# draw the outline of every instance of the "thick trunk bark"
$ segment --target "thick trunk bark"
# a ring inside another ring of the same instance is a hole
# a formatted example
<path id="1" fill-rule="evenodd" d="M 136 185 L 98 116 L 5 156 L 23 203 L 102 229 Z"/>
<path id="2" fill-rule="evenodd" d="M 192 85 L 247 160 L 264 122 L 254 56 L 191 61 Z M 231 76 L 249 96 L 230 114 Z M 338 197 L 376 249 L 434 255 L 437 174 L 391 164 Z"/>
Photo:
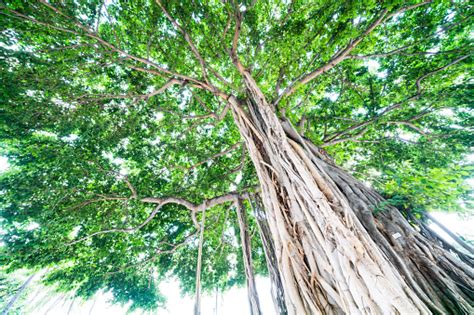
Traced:
<path id="1" fill-rule="evenodd" d="M 325 162 L 316 147 L 299 137 L 291 127 L 280 121 L 257 88 L 248 80 L 247 85 L 249 95 L 246 113 L 236 100 L 232 100 L 234 117 L 244 139 L 260 180 L 262 197 L 274 244 L 289 314 L 427 314 L 431 311 L 468 313 L 473 309 L 468 305 L 472 300 L 472 271 L 464 264 L 414 230 L 396 209 L 390 208 L 375 219 L 372 212 L 374 206 L 380 205 L 383 198 L 338 168 Z M 432 296 L 439 298 L 432 302 Z M 453 279 L 460 281 L 457 285 Z"/>
<path id="2" fill-rule="evenodd" d="M 430 311 L 407 285 L 401 276 L 374 243 L 359 221 L 350 205 L 338 187 L 324 178 L 323 171 L 301 145 L 288 138 L 279 120 L 258 90 L 249 86 L 250 99 L 247 103 L 249 112 L 244 114 L 242 107 L 233 105 L 233 113 L 254 164 L 261 184 L 262 196 L 274 242 L 289 314 L 357 314 L 361 313 L 378 314 L 400 313 L 405 314 L 426 314 Z"/>
<path id="3" fill-rule="evenodd" d="M 473 314 L 473 291 L 474 283 L 473 258 L 458 250 L 445 242 L 422 223 L 413 218 L 411 224 L 395 207 L 387 206 L 375 216 L 372 210 L 382 204 L 384 200 L 379 194 L 367 187 L 339 168 L 326 163 L 325 167 L 326 173 L 345 195 L 356 214 L 372 238 L 396 267 L 405 280 L 429 308 L 433 313 L 444 314 Z M 413 227 L 418 225 L 418 230 Z"/>
<path id="4" fill-rule="evenodd" d="M 242 203 L 240 199 L 237 202 L 237 206 L 236 208 L 239 226 L 241 242 L 242 250 L 242 254 L 244 265 L 246 277 L 248 298 L 250 310 L 250 315 L 261 315 L 261 310 L 258 295 L 255 282 L 254 273 L 252 262 L 250 238 L 245 210 Z"/>

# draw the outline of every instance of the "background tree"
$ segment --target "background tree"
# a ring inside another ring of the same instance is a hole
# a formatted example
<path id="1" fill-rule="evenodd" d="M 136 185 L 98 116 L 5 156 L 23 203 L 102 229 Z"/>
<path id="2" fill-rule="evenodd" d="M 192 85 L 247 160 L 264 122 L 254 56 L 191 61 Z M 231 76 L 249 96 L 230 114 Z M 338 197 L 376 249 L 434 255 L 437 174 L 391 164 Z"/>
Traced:
<path id="1" fill-rule="evenodd" d="M 471 313 L 472 309 L 472 256 L 447 245 L 421 227 L 419 209 L 456 204 L 455 200 L 466 195 L 461 180 L 470 174 L 468 166 L 459 164 L 471 144 L 469 97 L 470 23 L 472 14 L 468 2 L 354 2 L 211 2 L 207 3 L 144 1 L 81 2 L 9 1 L 1 6 L 2 128 L 2 154 L 8 157 L 11 168 L 1 177 L 5 262 L 10 269 L 55 266 L 47 280 L 86 298 L 102 287 L 112 291 L 117 302 L 133 301 L 132 308 L 152 309 L 165 300 L 155 287 L 165 276 L 176 275 L 186 292 L 244 283 L 243 260 L 236 236 L 239 226 L 235 211 L 236 201 L 259 193 L 262 197 L 288 313 L 397 312 Z M 262 273 L 264 252 L 256 238 L 252 238 L 255 270 Z M 346 169 L 383 192 L 386 199 L 347 173 Z M 414 210 L 404 217 L 396 207 Z"/>

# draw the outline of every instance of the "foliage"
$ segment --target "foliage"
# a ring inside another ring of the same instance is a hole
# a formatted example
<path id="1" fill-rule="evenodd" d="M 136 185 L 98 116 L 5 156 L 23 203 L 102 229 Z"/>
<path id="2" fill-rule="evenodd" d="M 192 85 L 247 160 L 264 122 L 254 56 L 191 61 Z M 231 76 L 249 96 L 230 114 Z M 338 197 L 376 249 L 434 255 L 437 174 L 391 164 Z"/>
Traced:
<path id="1" fill-rule="evenodd" d="M 196 204 L 231 193 L 253 192 L 259 183 L 223 95 L 246 98 L 242 79 L 229 54 L 235 36 L 236 16 L 243 14 L 237 52 L 267 98 L 274 101 L 276 111 L 299 127 L 300 133 L 324 149 L 342 165 L 389 196 L 403 195 L 420 208 L 455 208 L 456 200 L 466 195 L 462 180 L 473 170 L 467 166 L 454 166 L 465 157 L 472 142 L 469 127 L 472 123 L 470 76 L 472 13 L 467 1 L 436 1 L 425 5 L 417 1 L 244 1 L 240 3 L 213 1 L 119 1 L 31 1 L 9 0 L 0 4 L 0 100 L 0 155 L 7 157 L 11 168 L 0 176 L 1 223 L 4 234 L 0 263 L 11 270 L 55 266 L 46 279 L 87 299 L 100 289 L 111 290 L 117 303 L 133 301 L 132 308 L 152 309 L 164 303 L 164 296 L 156 288 L 162 279 L 175 276 L 180 282 L 184 293 L 194 293 L 199 231 L 191 218 L 194 212 L 176 203 L 165 203 L 148 223 L 135 231 L 102 233 L 88 238 L 93 233 L 139 227 L 157 207 L 144 198 L 180 197 Z M 222 289 L 245 283 L 233 202 L 224 202 L 206 210 L 202 279 L 203 290 Z M 334 54 L 361 37 L 362 41 L 342 61 L 305 85 L 296 79 L 334 60 Z M 252 242 L 256 272 L 265 273 L 264 257 L 257 232 Z M 368 34 L 363 33 L 384 12 L 393 15 Z M 404 6 L 421 5 L 397 14 Z M 255 221 L 250 217 L 249 229 L 255 231 Z M 212 71 L 203 71 L 203 61 Z"/>

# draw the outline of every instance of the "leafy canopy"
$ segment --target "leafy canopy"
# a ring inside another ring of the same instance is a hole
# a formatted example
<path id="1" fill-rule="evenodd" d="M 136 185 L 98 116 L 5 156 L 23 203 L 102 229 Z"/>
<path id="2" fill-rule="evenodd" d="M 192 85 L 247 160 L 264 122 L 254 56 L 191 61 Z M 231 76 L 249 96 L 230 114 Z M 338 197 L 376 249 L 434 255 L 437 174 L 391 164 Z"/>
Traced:
<path id="1" fill-rule="evenodd" d="M 87 299 L 100 289 L 112 291 L 116 302 L 133 302 L 132 308 L 152 309 L 164 303 L 164 297 L 156 288 L 161 279 L 178 277 L 184 292 L 194 293 L 200 216 L 208 199 L 216 201 L 206 212 L 203 252 L 202 286 L 207 290 L 243 284 L 244 279 L 238 228 L 232 198 L 211 199 L 254 192 L 259 183 L 226 101 L 226 96 L 247 97 L 243 82 L 231 56 L 236 53 L 280 116 L 287 116 L 300 133 L 322 148 L 358 177 L 369 182 L 389 197 L 402 196 L 421 209 L 438 207 L 459 209 L 458 198 L 466 198 L 466 187 L 460 184 L 472 170 L 461 162 L 472 143 L 468 128 L 472 123 L 470 96 L 472 11 L 467 1 L 300 1 L 104 1 L 9 1 L 0 5 L 0 69 L 1 73 L 0 154 L 7 157 L 10 168 L 0 176 L 2 243 L 1 261 L 8 269 L 53 267 L 46 280 Z M 265 273 L 263 253 L 252 216 L 248 225 L 253 237 L 253 258 L 258 273 Z"/>

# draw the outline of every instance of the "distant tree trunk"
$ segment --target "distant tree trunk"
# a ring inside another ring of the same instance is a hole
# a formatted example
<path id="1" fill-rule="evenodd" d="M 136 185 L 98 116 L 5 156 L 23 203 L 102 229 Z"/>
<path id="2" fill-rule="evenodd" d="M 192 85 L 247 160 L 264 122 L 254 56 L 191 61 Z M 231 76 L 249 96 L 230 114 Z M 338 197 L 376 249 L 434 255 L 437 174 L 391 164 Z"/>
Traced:
<path id="1" fill-rule="evenodd" d="M 202 258 L 202 253 L 204 238 L 205 216 L 205 210 L 203 210 L 202 215 L 200 229 L 199 245 L 198 250 L 198 255 L 196 271 L 196 279 L 195 296 L 194 315 L 200 315 L 201 313 L 201 280 Z"/>
<path id="2" fill-rule="evenodd" d="M 64 294 L 62 294 L 58 296 L 48 308 L 45 312 L 44 315 L 46 315 L 55 307 L 56 307 L 59 302 L 64 298 L 65 298 Z"/>
<path id="3" fill-rule="evenodd" d="M 271 282 L 271 293 L 276 313 L 280 315 L 287 315 L 284 289 L 281 281 L 276 254 L 271 233 L 260 198 L 256 196 L 251 202 L 254 209 L 254 213 L 259 230 L 259 232 L 265 255 L 268 270 Z"/>
<path id="4" fill-rule="evenodd" d="M 15 294 L 10 300 L 2 312 L 2 315 L 6 315 L 13 306 L 18 299 L 24 291 L 35 276 L 35 274 L 32 274 L 32 275 L 28 277 L 26 281 L 22 284 Z"/>
<path id="5" fill-rule="evenodd" d="M 451 312 L 471 313 L 472 292 L 472 270 L 445 250 L 425 238 L 412 227 L 397 209 L 389 208 L 374 219 L 372 210 L 383 202 L 382 197 L 340 169 L 325 162 L 318 149 L 300 137 L 288 122 L 283 122 L 277 117 L 252 79 L 246 78 L 248 93 L 246 112 L 243 108 L 242 101 L 232 100 L 234 117 L 256 169 L 260 181 L 262 197 L 274 243 L 289 314 L 429 314 L 430 310 L 438 313 Z"/>
<path id="6" fill-rule="evenodd" d="M 97 300 L 97 295 L 94 299 L 92 304 L 89 310 L 89 311 L 88 315 L 91 315 Z"/>
<path id="7" fill-rule="evenodd" d="M 248 298 L 249 302 L 250 310 L 250 315 L 260 315 L 261 311 L 258 294 L 255 281 L 253 265 L 252 264 L 252 259 L 251 242 L 249 233 L 246 213 L 241 200 L 239 199 L 237 202 L 236 210 L 238 219 L 240 234 L 241 243 L 242 249 L 242 254 L 244 265 L 246 277 Z"/>
<path id="8" fill-rule="evenodd" d="M 430 220 L 434 223 L 440 228 L 456 242 L 460 246 L 470 254 L 474 254 L 474 249 L 470 246 L 457 235 L 450 230 L 445 226 L 442 224 L 435 218 L 430 214 L 428 213 L 423 214 Z"/>
<path id="9" fill-rule="evenodd" d="M 74 297 L 71 301 L 70 305 L 68 309 L 67 315 L 71 315 L 70 314 L 72 310 L 73 305 L 74 305 L 75 300 Z"/>

